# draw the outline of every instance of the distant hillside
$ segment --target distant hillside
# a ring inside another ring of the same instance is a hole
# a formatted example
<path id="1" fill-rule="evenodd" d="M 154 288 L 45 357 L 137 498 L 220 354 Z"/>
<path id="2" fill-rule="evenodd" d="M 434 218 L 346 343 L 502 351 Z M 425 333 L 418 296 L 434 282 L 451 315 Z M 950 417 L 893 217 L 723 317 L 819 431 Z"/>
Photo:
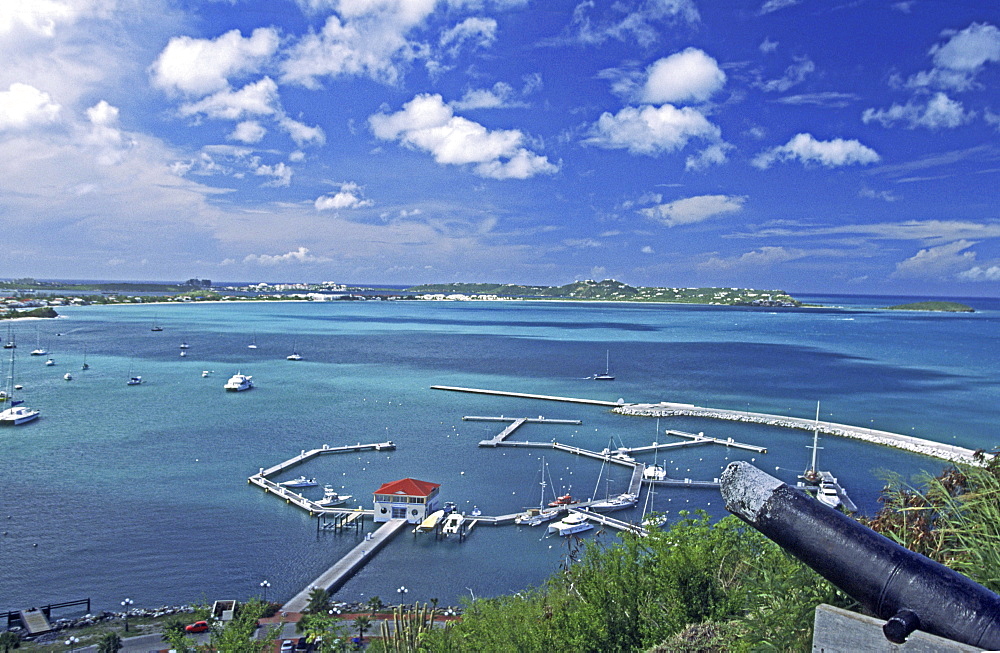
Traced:
<path id="1" fill-rule="evenodd" d="M 615 280 L 608 279 L 601 281 L 578 281 L 561 286 L 536 286 L 509 284 L 463 283 L 428 284 L 407 288 L 409 292 L 425 294 L 492 295 L 503 297 L 527 299 L 547 299 L 686 303 L 761 306 L 800 306 L 800 303 L 782 290 L 762 290 L 731 288 L 700 288 L 634 287 Z"/>
<path id="2" fill-rule="evenodd" d="M 949 312 L 975 312 L 973 308 L 967 305 L 955 302 L 945 301 L 926 301 L 924 302 L 910 303 L 886 307 L 886 310 L 926 311 Z"/>

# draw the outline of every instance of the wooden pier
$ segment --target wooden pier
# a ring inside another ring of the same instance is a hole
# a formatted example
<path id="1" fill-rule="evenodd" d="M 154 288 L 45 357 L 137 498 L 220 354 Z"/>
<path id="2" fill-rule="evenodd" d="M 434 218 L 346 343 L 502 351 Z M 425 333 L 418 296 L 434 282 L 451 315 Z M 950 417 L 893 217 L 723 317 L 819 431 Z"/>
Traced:
<path id="1" fill-rule="evenodd" d="M 514 418 L 502 416 L 497 417 L 485 416 L 464 416 L 462 421 L 505 422 L 510 422 L 509 426 L 492 438 L 480 441 L 479 447 L 495 447 L 499 445 L 519 428 L 526 423 L 535 424 L 550 424 L 579 425 L 583 422 L 579 420 L 551 419 L 540 416 L 536 418 Z"/>
<path id="2" fill-rule="evenodd" d="M 404 528 L 408 522 L 404 519 L 391 519 L 374 532 L 370 538 L 361 542 L 308 586 L 281 607 L 281 611 L 301 613 L 309 604 L 309 595 L 314 588 L 322 588 L 332 593 L 344 584 L 354 573 L 365 565 L 387 542 Z"/>
<path id="3" fill-rule="evenodd" d="M 646 529 L 638 525 L 609 517 L 603 514 L 580 508 L 570 507 L 568 512 L 583 515 L 589 521 L 595 522 L 618 530 L 630 532 L 644 537 L 648 535 Z"/>

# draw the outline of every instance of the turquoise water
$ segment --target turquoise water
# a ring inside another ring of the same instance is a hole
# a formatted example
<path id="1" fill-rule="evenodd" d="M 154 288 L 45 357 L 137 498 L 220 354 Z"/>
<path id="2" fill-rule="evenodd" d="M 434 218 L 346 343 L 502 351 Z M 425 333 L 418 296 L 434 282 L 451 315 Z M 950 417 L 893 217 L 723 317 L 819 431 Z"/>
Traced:
<path id="1" fill-rule="evenodd" d="M 41 409 L 44 417 L 33 424 L 1 430 L 0 611 L 91 596 L 95 610 L 113 609 L 126 595 L 143 607 L 256 595 L 262 580 L 270 580 L 269 599 L 287 600 L 359 541 L 360 535 L 318 533 L 308 516 L 246 483 L 246 477 L 305 449 L 393 439 L 398 451 L 322 457 L 292 471 L 338 485 L 369 507 L 372 491 L 384 482 L 410 476 L 442 484 L 442 498 L 494 515 L 537 503 L 540 452 L 475 447 L 501 427 L 461 420 L 464 415 L 537 416 L 582 420 L 582 426 L 528 425 L 518 438 L 560 441 L 600 450 L 613 438 L 633 447 L 655 440 L 655 420 L 615 416 L 597 407 L 431 391 L 438 384 L 637 402 L 666 400 L 811 418 L 820 399 L 824 419 L 907 433 L 975 448 L 1000 446 L 994 415 L 1000 367 L 1000 301 L 971 299 L 977 314 L 882 313 L 871 308 L 901 302 L 883 298 L 807 298 L 845 308 L 774 311 L 692 306 L 400 302 L 262 303 L 61 308 L 62 319 L 17 322 L 17 376 L 28 405 Z M 518 590 L 545 579 L 566 553 L 565 541 L 546 539 L 538 529 L 480 527 L 462 544 L 402 534 L 337 594 L 343 600 L 398 600 L 397 587 L 409 587 L 408 601 L 490 595 Z M 732 459 L 746 459 L 790 482 L 808 462 L 810 433 L 691 418 L 671 418 L 660 426 L 768 446 L 767 455 L 704 447 L 671 452 L 668 464 L 674 476 L 711 480 Z M 821 441 L 820 466 L 835 473 L 864 512 L 874 512 L 883 469 L 911 475 L 941 469 L 938 461 L 862 443 L 828 438 Z M 600 463 L 547 453 L 554 482 L 581 497 L 594 494 Z M 679 510 L 701 508 L 723 515 L 717 490 L 661 490 L 655 507 L 675 518 Z M 221 386 L 236 371 L 253 375 L 257 387 L 248 393 L 226 393 Z M 608 349 L 616 382 L 599 384 L 582 378 L 602 370 Z M 37 338 L 58 363 L 52 368 L 27 355 Z M 294 347 L 306 357 L 301 363 L 284 360 Z M 130 373 L 144 376 L 142 386 L 125 386 Z M 625 484 L 625 471 L 612 474 L 615 485 Z M 179 357 L 180 342 L 190 343 L 186 358 Z M 90 370 L 80 370 L 85 348 Z M 150 332 L 154 318 L 165 331 Z M 255 335 L 258 350 L 245 347 Z"/>

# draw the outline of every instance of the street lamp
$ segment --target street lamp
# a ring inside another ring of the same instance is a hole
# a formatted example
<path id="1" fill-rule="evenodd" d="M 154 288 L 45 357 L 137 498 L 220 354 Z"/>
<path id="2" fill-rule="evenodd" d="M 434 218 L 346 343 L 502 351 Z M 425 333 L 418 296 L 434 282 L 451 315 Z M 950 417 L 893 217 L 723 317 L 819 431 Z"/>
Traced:
<path id="1" fill-rule="evenodd" d="M 267 590 L 271 585 L 268 580 L 265 580 L 260 583 L 260 586 L 263 590 L 264 598 L 264 602 L 267 603 Z"/>
<path id="2" fill-rule="evenodd" d="M 124 628 L 125 632 L 129 632 L 128 619 L 128 612 L 130 607 L 133 603 L 133 600 L 129 598 L 125 598 L 121 603 L 124 610 Z"/>
<path id="3" fill-rule="evenodd" d="M 65 641 L 65 646 L 69 647 L 70 651 L 74 651 L 76 646 L 80 641 L 78 637 L 72 636 Z"/>

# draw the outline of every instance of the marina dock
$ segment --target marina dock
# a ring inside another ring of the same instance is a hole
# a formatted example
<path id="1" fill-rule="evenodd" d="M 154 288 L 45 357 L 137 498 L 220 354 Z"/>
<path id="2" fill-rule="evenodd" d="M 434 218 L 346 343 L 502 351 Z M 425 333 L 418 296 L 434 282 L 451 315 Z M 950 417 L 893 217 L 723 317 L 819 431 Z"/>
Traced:
<path id="1" fill-rule="evenodd" d="M 468 393 L 534 399 L 569 403 L 573 403 L 595 405 L 611 407 L 622 405 L 618 402 L 614 402 L 599 400 L 574 398 L 533 394 L 501 391 L 437 385 L 433 385 L 430 389 L 439 390 Z"/>
<path id="2" fill-rule="evenodd" d="M 360 543 L 310 584 L 282 606 L 281 611 L 302 613 L 309 602 L 309 594 L 315 588 L 322 588 L 332 593 L 338 588 L 359 569 L 365 565 L 385 544 L 402 530 L 407 524 L 406 519 L 392 519 L 385 523 L 373 533 L 371 538 Z"/>
<path id="3" fill-rule="evenodd" d="M 609 517 L 606 515 L 582 508 L 571 507 L 569 510 L 570 513 L 583 515 L 590 521 L 618 530 L 631 532 L 641 536 L 648 536 L 647 531 L 641 526 Z"/>

